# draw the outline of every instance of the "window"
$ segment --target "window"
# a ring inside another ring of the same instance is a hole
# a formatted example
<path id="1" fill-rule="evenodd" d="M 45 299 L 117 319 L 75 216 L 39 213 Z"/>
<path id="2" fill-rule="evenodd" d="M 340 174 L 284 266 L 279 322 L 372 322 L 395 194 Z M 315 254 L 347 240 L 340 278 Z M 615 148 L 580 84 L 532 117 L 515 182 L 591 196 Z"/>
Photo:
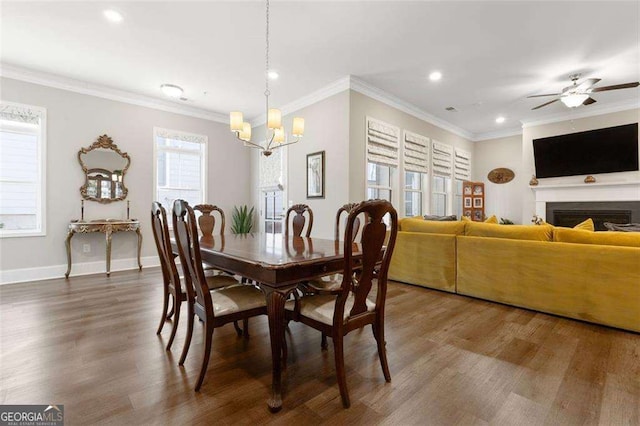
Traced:
<path id="1" fill-rule="evenodd" d="M 283 190 L 275 190 L 273 191 L 263 191 L 263 208 L 265 213 L 264 220 L 264 228 L 266 233 L 271 234 L 282 234 L 283 230 Z"/>
<path id="2" fill-rule="evenodd" d="M 432 191 L 431 214 L 436 215 L 447 215 L 447 205 L 450 193 L 451 178 L 438 175 L 434 175 L 432 179 Z"/>
<path id="3" fill-rule="evenodd" d="M 0 237 L 19 236 L 45 236 L 45 164 L 46 158 L 46 110 L 42 108 L 5 102 L 0 104 Z"/>
<path id="4" fill-rule="evenodd" d="M 384 199 L 392 202 L 391 170 L 392 168 L 388 166 L 372 163 L 367 163 L 367 199 Z"/>
<path id="5" fill-rule="evenodd" d="M 422 208 L 423 196 L 422 192 L 423 186 L 423 174 L 416 172 L 405 172 L 405 216 L 409 217 L 422 215 Z"/>
<path id="6" fill-rule="evenodd" d="M 454 213 L 459 220 L 463 217 L 463 180 L 456 179 L 455 182 L 454 208 Z"/>
<path id="7" fill-rule="evenodd" d="M 154 161 L 155 167 L 155 199 L 161 203 L 168 210 L 172 209 L 173 200 L 182 199 L 188 202 L 191 206 L 205 202 L 206 184 L 207 137 L 176 131 L 154 128 L 155 157 Z"/>

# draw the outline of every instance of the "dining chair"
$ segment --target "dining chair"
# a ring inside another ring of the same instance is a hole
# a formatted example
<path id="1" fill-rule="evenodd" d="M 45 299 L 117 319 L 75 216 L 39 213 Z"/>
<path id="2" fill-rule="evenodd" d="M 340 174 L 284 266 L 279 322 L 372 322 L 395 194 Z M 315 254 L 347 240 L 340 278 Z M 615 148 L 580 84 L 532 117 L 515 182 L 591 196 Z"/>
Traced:
<path id="1" fill-rule="evenodd" d="M 305 204 L 295 204 L 288 209 L 285 216 L 285 237 L 294 236 L 301 237 L 306 224 L 306 231 L 305 236 L 310 237 L 313 224 L 313 213 L 310 207 Z M 290 220 L 290 216 L 295 212 L 295 216 Z M 305 211 L 307 213 L 308 221 L 304 215 Z M 290 222 L 291 220 L 291 230 L 290 227 Z"/>
<path id="2" fill-rule="evenodd" d="M 210 291 L 207 284 L 203 268 L 195 216 L 193 209 L 183 200 L 175 200 L 173 208 L 173 225 L 180 258 L 185 275 L 185 280 L 189 299 L 195 302 L 188 305 L 189 323 L 186 341 L 190 342 L 193 331 L 193 321 L 196 314 L 204 324 L 205 332 L 205 339 L 202 364 L 200 373 L 194 390 L 199 391 L 204 380 L 210 356 L 214 329 L 229 323 L 259 315 L 266 315 L 266 301 L 263 293 L 256 286 L 246 285 L 238 285 Z M 184 347 L 188 351 L 188 344 Z"/>
<path id="3" fill-rule="evenodd" d="M 341 396 L 344 407 L 348 408 L 350 404 L 346 381 L 343 347 L 343 339 L 345 335 L 368 324 L 372 325 L 373 335 L 377 342 L 378 353 L 385 380 L 390 383 L 391 378 L 387 361 L 384 328 L 385 305 L 388 268 L 395 244 L 397 233 L 397 212 L 387 200 L 370 200 L 361 203 L 350 210 L 344 236 L 344 270 L 340 291 L 337 295 L 331 294 L 318 294 L 302 297 L 298 297 L 285 303 L 285 314 L 287 319 L 301 322 L 331 337 L 334 344 L 336 371 Z M 354 262 L 353 253 L 354 245 L 353 240 L 357 216 L 364 213 L 365 217 L 361 235 L 361 244 L 362 259 L 358 264 Z M 374 287 L 378 289 L 374 302 L 368 296 Z"/>
<path id="4" fill-rule="evenodd" d="M 160 262 L 163 281 L 163 309 L 156 335 L 160 334 L 166 321 L 173 317 L 173 325 L 169 340 L 166 346 L 166 350 L 170 350 L 176 334 L 180 317 L 181 306 L 183 302 L 191 302 L 181 284 L 182 280 L 178 272 L 175 261 L 175 256 L 172 251 L 166 211 L 160 202 L 153 202 L 151 212 L 152 230 Z M 206 277 L 207 286 L 211 289 L 221 288 L 240 284 L 233 276 L 214 275 Z M 169 298 L 172 302 L 172 309 L 168 312 Z M 242 334 L 242 330 L 236 324 L 238 335 Z M 183 356 L 180 361 L 184 363 L 185 350 L 183 347 Z"/>

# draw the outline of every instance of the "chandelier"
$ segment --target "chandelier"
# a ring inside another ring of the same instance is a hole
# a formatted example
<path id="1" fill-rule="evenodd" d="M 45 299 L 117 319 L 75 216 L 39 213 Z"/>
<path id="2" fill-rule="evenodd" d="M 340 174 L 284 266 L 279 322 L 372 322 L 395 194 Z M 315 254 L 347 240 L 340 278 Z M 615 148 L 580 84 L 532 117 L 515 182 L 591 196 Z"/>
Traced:
<path id="1" fill-rule="evenodd" d="M 245 146 L 261 150 L 263 155 L 268 156 L 272 154 L 273 150 L 299 142 L 303 135 L 304 131 L 304 119 L 299 117 L 294 117 L 292 125 L 292 135 L 295 139 L 289 142 L 282 123 L 282 114 L 279 109 L 269 108 L 269 97 L 271 93 L 269 87 L 269 0 L 266 0 L 266 53 L 265 88 L 266 112 L 267 119 L 265 125 L 265 144 L 255 143 L 251 141 L 251 124 L 244 121 L 242 112 L 235 111 L 230 113 L 230 130 L 235 133 L 236 137 L 240 140 L 244 142 Z"/>

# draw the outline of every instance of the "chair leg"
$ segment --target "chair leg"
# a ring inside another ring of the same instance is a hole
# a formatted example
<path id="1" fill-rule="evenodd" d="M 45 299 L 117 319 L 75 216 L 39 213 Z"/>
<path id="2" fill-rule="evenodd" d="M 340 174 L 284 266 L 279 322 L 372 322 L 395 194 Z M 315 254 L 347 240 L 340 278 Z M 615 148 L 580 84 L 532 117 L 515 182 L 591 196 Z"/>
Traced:
<path id="1" fill-rule="evenodd" d="M 188 306 L 188 321 L 187 332 L 184 343 L 182 353 L 179 362 L 180 367 L 183 365 L 190 347 L 190 345 L 192 338 L 194 323 L 194 308 L 192 302 L 187 302 Z"/>
<path id="2" fill-rule="evenodd" d="M 163 309 L 161 318 L 156 334 L 158 335 L 160 334 L 162 330 L 167 317 L 168 305 L 169 299 L 169 295 L 166 291 L 164 292 Z"/>
<path id="3" fill-rule="evenodd" d="M 336 367 L 336 373 L 341 396 L 344 408 L 350 408 L 350 401 L 346 381 L 346 375 L 344 362 L 343 343 L 343 335 L 333 335 L 334 350 Z"/>
<path id="4" fill-rule="evenodd" d="M 323 350 L 323 351 L 328 349 L 327 338 L 326 334 L 324 333 L 322 333 L 321 340 L 321 350 Z"/>
<path id="5" fill-rule="evenodd" d="M 172 318 L 171 317 L 174 315 L 175 309 L 175 303 L 172 303 L 172 305 L 170 311 L 167 313 L 166 318 L 167 320 Z"/>
<path id="6" fill-rule="evenodd" d="M 173 297 L 173 301 L 175 308 L 175 312 L 173 320 L 173 325 L 170 337 L 166 347 L 166 351 L 170 350 L 172 344 L 174 340 L 177 330 L 179 322 L 180 315 L 181 301 L 177 300 L 175 296 Z"/>
<path id="7" fill-rule="evenodd" d="M 376 337 L 379 358 L 385 379 L 387 382 L 391 382 L 391 378 L 386 355 L 386 343 L 384 339 L 384 324 L 377 320 L 376 321 L 373 326 L 374 334 L 375 339 Z"/>
<path id="8" fill-rule="evenodd" d="M 238 322 L 239 321 L 234 321 L 233 324 L 238 337 L 242 336 L 243 334 L 243 330 L 239 327 Z"/>
<path id="9" fill-rule="evenodd" d="M 245 338 L 249 338 L 249 320 L 248 318 L 244 318 L 243 321 L 243 335 Z"/>
<path id="10" fill-rule="evenodd" d="M 206 373 L 211 352 L 212 339 L 214 330 L 213 325 L 209 321 L 205 321 L 205 345 L 201 369 L 198 380 L 195 387 L 195 391 L 198 392 L 202 385 Z"/>

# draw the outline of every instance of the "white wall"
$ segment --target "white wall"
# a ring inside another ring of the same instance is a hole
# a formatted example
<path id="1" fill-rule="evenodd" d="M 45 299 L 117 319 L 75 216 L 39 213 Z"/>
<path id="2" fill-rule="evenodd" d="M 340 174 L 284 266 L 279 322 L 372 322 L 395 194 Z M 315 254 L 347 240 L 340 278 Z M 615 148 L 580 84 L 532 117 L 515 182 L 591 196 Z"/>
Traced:
<path id="1" fill-rule="evenodd" d="M 533 139 L 579 132 L 640 122 L 640 108 L 624 111 L 584 118 L 563 121 L 554 123 L 532 126 L 525 125 L 523 129 L 522 146 L 522 161 L 523 175 L 527 177 L 522 183 L 527 182 L 535 172 L 535 166 L 533 152 Z M 640 181 L 640 171 L 626 172 L 600 174 L 594 175 L 598 182 L 617 182 Z M 533 191 L 523 184 L 522 213 L 522 221 L 527 224 L 535 213 L 535 197 Z M 539 179 L 539 186 L 543 185 L 583 183 L 585 176 L 571 176 L 565 177 Z"/>
<path id="2" fill-rule="evenodd" d="M 523 172 L 522 161 L 522 135 L 516 135 L 503 138 L 480 141 L 474 143 L 473 170 L 473 181 L 485 182 L 485 208 L 486 216 L 496 215 L 497 219 L 506 218 L 518 223 L 522 222 L 522 204 L 523 190 L 529 190 L 527 186 L 531 176 Z M 487 178 L 488 173 L 492 170 L 501 167 L 505 167 L 514 171 L 515 177 L 511 182 L 504 184 L 497 184 L 490 182 Z"/>
<path id="3" fill-rule="evenodd" d="M 249 150 L 236 141 L 226 125 L 210 121 L 75 93 L 10 79 L 2 78 L 0 82 L 2 100 L 44 107 L 47 109 L 47 235 L 43 237 L 7 238 L 0 239 L 0 267 L 7 277 L 6 271 L 41 268 L 40 276 L 61 275 L 67 267 L 64 245 L 69 220 L 80 218 L 80 189 L 85 180 L 76 156 L 79 149 L 94 142 L 99 135 L 109 134 L 120 149 L 131 156 L 132 162 L 124 180 L 130 192 L 127 199 L 131 201 L 131 217 L 140 219 L 143 232 L 143 256 L 156 256 L 150 225 L 149 212 L 154 192 L 152 171 L 153 155 L 153 126 L 208 135 L 208 192 L 207 201 L 221 206 L 229 217 L 233 205 L 250 203 L 250 163 Z M 74 265 L 85 262 L 104 261 L 104 236 L 100 234 L 88 235 L 76 235 L 72 241 Z M 126 200 L 105 205 L 85 200 L 85 219 L 126 217 Z M 113 236 L 113 260 L 135 257 L 136 237 L 129 232 Z M 91 243 L 91 254 L 83 254 L 81 248 L 83 243 Z"/>
<path id="4" fill-rule="evenodd" d="M 322 238 L 334 238 L 334 216 L 338 208 L 349 201 L 349 124 L 349 91 L 344 91 L 283 117 L 283 125 L 288 133 L 291 129 L 291 123 L 294 116 L 299 116 L 305 119 L 305 134 L 300 142 L 287 148 L 286 205 L 302 203 L 309 205 L 314 214 L 313 237 Z M 306 199 L 306 154 L 325 150 L 325 197 L 321 199 Z M 256 152 L 252 159 L 252 198 L 256 206 L 260 206 L 259 171 L 258 159 L 260 154 Z M 264 140 L 264 124 L 253 129 L 252 141 Z"/>

